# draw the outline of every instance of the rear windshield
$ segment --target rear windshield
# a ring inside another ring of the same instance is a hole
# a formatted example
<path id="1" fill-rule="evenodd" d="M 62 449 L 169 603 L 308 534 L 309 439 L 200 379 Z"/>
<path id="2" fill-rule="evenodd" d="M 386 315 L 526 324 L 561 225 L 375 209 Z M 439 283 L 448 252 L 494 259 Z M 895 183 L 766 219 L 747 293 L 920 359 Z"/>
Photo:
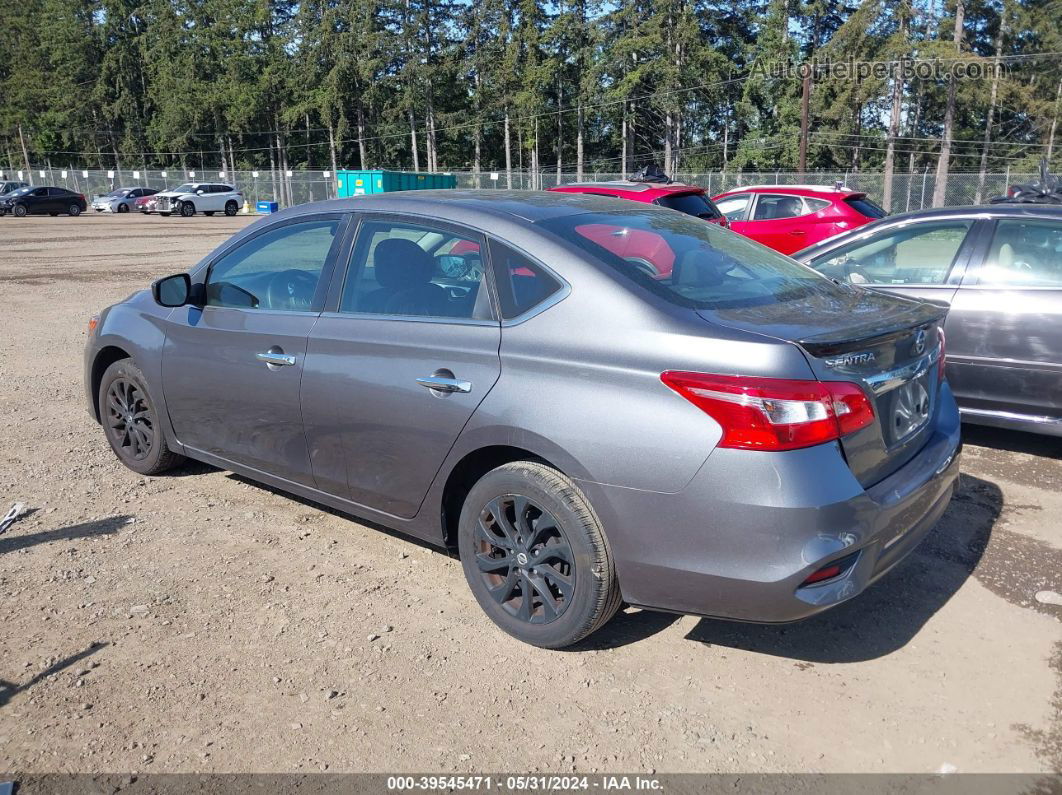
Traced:
<path id="1" fill-rule="evenodd" d="M 845 202 L 862 215 L 869 218 L 876 219 L 886 217 L 888 214 L 885 210 L 866 197 L 852 198 L 845 198 Z"/>
<path id="2" fill-rule="evenodd" d="M 704 194 L 695 193 L 664 196 L 654 202 L 661 206 L 690 215 L 708 219 L 715 219 L 721 217 L 721 213 L 715 206 Z"/>
<path id="3" fill-rule="evenodd" d="M 544 220 L 537 224 L 580 248 L 624 276 L 674 304 L 695 309 L 715 309 L 749 307 L 801 299 L 813 293 L 832 295 L 844 289 L 817 272 L 752 241 L 712 224 L 707 224 L 693 218 L 646 207 L 576 215 Z"/>

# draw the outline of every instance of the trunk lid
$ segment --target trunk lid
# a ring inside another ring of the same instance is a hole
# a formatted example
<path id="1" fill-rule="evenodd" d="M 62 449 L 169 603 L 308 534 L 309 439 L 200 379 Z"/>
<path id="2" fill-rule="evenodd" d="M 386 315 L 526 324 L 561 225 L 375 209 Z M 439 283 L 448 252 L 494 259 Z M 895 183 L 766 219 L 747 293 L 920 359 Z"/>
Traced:
<path id="1" fill-rule="evenodd" d="M 862 387 L 874 407 L 875 421 L 866 428 L 842 438 L 841 447 L 856 478 L 865 486 L 873 485 L 909 461 L 931 437 L 937 411 L 939 356 L 942 338 L 939 330 L 947 310 L 935 304 L 884 294 L 856 287 L 839 286 L 836 291 L 819 291 L 791 300 L 751 307 L 698 310 L 698 314 L 709 322 L 792 342 L 800 347 L 817 379 L 824 381 L 850 381 Z"/>

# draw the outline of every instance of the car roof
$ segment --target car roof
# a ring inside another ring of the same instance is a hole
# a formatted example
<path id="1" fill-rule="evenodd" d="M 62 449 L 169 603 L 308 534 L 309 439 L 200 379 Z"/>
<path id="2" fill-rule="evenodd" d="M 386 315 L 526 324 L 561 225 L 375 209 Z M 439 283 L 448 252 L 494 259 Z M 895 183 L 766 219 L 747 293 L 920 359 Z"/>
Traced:
<path id="1" fill-rule="evenodd" d="M 616 211 L 617 203 L 610 197 L 588 194 L 550 191 L 468 190 L 443 189 L 439 190 L 418 190 L 356 196 L 299 205 L 286 211 L 314 212 L 344 210 L 397 212 L 424 215 L 460 223 L 488 222 L 492 218 L 504 217 L 533 223 L 548 219 L 586 213 Z"/>
<path id="2" fill-rule="evenodd" d="M 675 182 L 669 183 L 659 183 L 637 182 L 629 180 L 612 180 L 610 181 L 594 181 L 567 183 L 554 187 L 551 192 L 578 192 L 586 190 L 606 190 L 618 193 L 665 195 L 675 193 L 704 193 L 704 189 L 699 186 Z"/>
<path id="3" fill-rule="evenodd" d="M 748 192 L 757 193 L 776 193 L 806 197 L 820 197 L 845 198 L 853 196 L 862 196 L 866 193 L 843 186 L 839 189 L 832 186 L 827 186 L 806 184 L 804 185 L 753 185 L 736 187 L 716 195 L 719 197 Z"/>

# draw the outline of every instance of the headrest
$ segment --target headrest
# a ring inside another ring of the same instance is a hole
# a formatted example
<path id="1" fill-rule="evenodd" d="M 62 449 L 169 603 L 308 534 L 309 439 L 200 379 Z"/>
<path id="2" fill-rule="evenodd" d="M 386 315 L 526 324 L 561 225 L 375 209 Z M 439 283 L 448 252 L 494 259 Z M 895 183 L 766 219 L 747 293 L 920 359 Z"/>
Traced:
<path id="1" fill-rule="evenodd" d="M 374 254 L 375 278 L 381 286 L 395 289 L 406 288 L 430 282 L 434 268 L 434 262 L 431 256 L 411 240 L 399 238 L 389 238 L 377 244 Z"/>
<path id="2" fill-rule="evenodd" d="M 683 253 L 676 264 L 673 276 L 673 283 L 677 285 L 687 285 L 710 286 L 720 284 L 723 280 L 722 263 L 718 254 L 712 251 L 701 248 L 696 248 Z"/>

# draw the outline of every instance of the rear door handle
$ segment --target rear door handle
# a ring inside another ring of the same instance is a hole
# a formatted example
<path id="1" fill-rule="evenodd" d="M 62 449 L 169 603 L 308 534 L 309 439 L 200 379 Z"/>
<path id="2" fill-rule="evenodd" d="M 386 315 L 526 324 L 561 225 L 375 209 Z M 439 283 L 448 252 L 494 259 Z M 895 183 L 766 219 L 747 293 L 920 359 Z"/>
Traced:
<path id="1" fill-rule="evenodd" d="M 420 377 L 416 379 L 417 383 L 425 387 L 436 391 L 450 393 L 469 393 L 473 387 L 471 382 L 453 378 L 434 376 Z"/>
<path id="2" fill-rule="evenodd" d="M 278 366 L 292 366 L 296 364 L 296 356 L 277 352 L 268 351 L 262 352 L 256 354 L 256 359 L 269 365 Z"/>

